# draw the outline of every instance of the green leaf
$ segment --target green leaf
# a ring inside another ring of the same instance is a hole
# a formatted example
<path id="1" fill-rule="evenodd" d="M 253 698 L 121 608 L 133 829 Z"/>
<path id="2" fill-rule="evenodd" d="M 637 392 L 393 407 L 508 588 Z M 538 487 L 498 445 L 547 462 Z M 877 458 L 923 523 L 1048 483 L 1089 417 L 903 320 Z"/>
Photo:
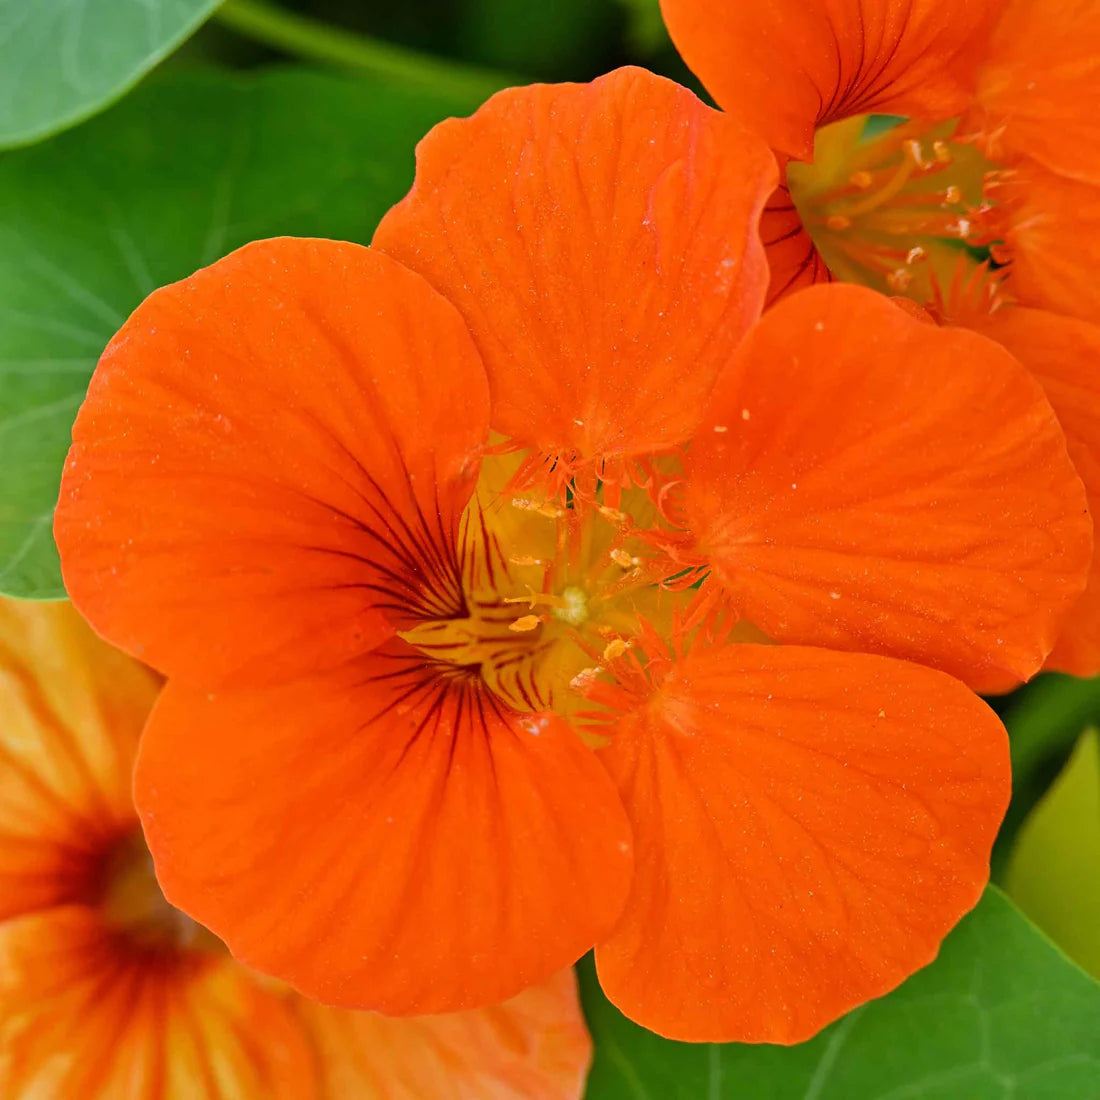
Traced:
<path id="1" fill-rule="evenodd" d="M 587 1100 L 964 1100 L 1066 1100 L 1100 1095 L 1100 986 L 1067 960 L 992 887 L 977 908 L 944 943 L 939 959 L 889 996 L 854 1011 L 812 1041 L 790 1048 L 733 1044 L 684 1044 L 663 1040 L 627 1021 L 601 994 L 590 958 L 581 965 L 582 997 L 597 1051 L 586 1094 Z"/>
<path id="2" fill-rule="evenodd" d="M 1100 976 L 1100 736 L 1094 728 L 1082 734 L 1066 767 L 1021 827 L 1005 876 L 1005 889 L 1014 902 L 1073 959 L 1096 976 Z"/>
<path id="3" fill-rule="evenodd" d="M 0 0 L 0 147 L 30 143 L 87 118 L 123 94 L 198 27 L 217 6 L 220 0 Z"/>
<path id="4" fill-rule="evenodd" d="M 208 74 L 152 82 L 102 116 L 43 144 L 0 155 L 0 593 L 52 599 L 63 595 L 50 521 L 73 420 L 99 353 L 135 306 L 154 288 L 185 276 L 250 239 L 279 235 L 322 236 L 368 242 L 379 217 L 412 183 L 414 144 L 440 117 L 474 108 L 475 102 L 442 101 L 433 93 L 397 90 L 382 84 L 287 70 L 250 78 Z"/>
<path id="5" fill-rule="evenodd" d="M 1081 679 L 1061 674 L 1043 674 L 1007 696 L 989 701 L 999 713 L 1009 733 L 1012 765 L 1012 799 L 994 847 L 992 858 L 992 875 L 994 882 L 1000 883 L 1019 828 L 1061 770 L 1081 732 L 1086 726 L 1100 724 L 1100 678 Z"/>

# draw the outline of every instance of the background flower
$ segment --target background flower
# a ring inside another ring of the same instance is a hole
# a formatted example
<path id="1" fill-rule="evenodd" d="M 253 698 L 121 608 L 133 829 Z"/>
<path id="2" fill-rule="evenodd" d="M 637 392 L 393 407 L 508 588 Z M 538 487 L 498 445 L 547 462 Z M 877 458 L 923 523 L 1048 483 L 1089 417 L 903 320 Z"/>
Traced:
<path id="1" fill-rule="evenodd" d="M 567 972 L 503 1005 L 455 1016 L 400 1020 L 323 1008 L 236 964 L 212 935 L 167 903 L 156 884 L 130 796 L 130 773 L 139 734 L 160 685 L 154 673 L 97 640 L 68 604 L 24 604 L 0 601 L 0 1013 L 0 1091 L 11 1100 L 53 1100 L 94 1096 L 122 1100 L 252 1100 L 261 1096 L 303 1100 L 342 1100 L 346 1097 L 539 1098 L 558 1100 L 579 1096 L 591 1049 Z"/>

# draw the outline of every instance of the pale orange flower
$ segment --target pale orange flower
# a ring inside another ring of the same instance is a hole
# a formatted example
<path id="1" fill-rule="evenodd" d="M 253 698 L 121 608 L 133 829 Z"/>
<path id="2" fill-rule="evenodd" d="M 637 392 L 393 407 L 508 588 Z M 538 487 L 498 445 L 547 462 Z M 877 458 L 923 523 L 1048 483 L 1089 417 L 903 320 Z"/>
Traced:
<path id="1" fill-rule="evenodd" d="M 69 605 L 1 602 L 0 607 L 0 1095 L 6 1100 L 463 1100 L 567 1100 L 581 1096 L 590 1047 L 569 971 L 498 1006 L 446 1016 L 399 1019 L 321 1007 L 236 963 L 212 935 L 167 903 L 156 884 L 129 791 L 138 736 L 161 683 L 154 673 L 95 638 Z"/>

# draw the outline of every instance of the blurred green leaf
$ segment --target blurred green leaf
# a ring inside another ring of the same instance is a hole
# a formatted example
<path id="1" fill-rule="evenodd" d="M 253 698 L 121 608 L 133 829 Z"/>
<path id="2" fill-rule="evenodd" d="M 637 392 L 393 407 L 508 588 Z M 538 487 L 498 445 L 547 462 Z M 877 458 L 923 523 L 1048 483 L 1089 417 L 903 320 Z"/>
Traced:
<path id="1" fill-rule="evenodd" d="M 663 1040 L 627 1021 L 601 994 L 590 959 L 581 965 L 582 996 L 597 1051 L 586 1094 L 587 1100 L 903 1100 L 1059 1100 L 1100 1096 L 1100 986 L 1066 959 L 993 887 L 944 944 L 939 959 L 889 996 L 854 1011 L 812 1041 L 790 1048 L 733 1044 L 683 1044 Z"/>
<path id="2" fill-rule="evenodd" d="M 1044 674 L 1007 696 L 990 700 L 1009 732 L 1013 783 L 1012 799 L 994 847 L 992 858 L 992 877 L 995 882 L 1001 882 L 1016 835 L 1023 822 L 1060 772 L 1081 732 L 1086 726 L 1100 724 L 1100 678 L 1081 679 L 1061 674 Z"/>
<path id="3" fill-rule="evenodd" d="M 216 8 L 220 0 L 0 0 L 0 147 L 33 142 L 84 119 L 119 97 L 196 29 Z"/>
<path id="4" fill-rule="evenodd" d="M 552 3 L 528 3 L 515 0 L 464 0 L 456 9 L 455 43 L 463 54 L 485 64 L 526 72 L 540 79 L 590 79 L 614 65 L 624 20 L 623 14 L 614 0 L 556 0 Z"/>
<path id="5" fill-rule="evenodd" d="M 0 156 L 0 592 L 47 599 L 64 595 L 50 525 L 72 421 L 96 360 L 106 343 L 141 299 L 157 286 L 182 278 L 250 239 L 279 235 L 323 236 L 368 242 L 379 217 L 412 183 L 414 144 L 440 117 L 474 108 L 475 102 L 444 101 L 434 94 L 397 90 L 380 83 L 289 71 L 248 78 L 203 73 L 147 85 L 97 120 L 42 144 Z"/>
<path id="6" fill-rule="evenodd" d="M 1094 729 L 1082 734 L 1067 765 L 1022 826 L 1005 875 L 1005 889 L 1020 908 L 1072 958 L 1095 975 L 1100 976 L 1100 737 Z"/>
<path id="7" fill-rule="evenodd" d="M 669 45 L 669 40 L 658 0 L 618 0 L 628 12 L 628 37 L 633 49 L 639 56 L 646 57 L 651 56 Z"/>

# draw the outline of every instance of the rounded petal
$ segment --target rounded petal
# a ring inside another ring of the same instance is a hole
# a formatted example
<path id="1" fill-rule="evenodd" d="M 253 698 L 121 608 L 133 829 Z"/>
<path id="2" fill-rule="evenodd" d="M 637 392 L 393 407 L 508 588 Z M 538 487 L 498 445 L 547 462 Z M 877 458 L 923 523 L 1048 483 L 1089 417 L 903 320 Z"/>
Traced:
<path id="1" fill-rule="evenodd" d="M 0 598 L 0 920 L 80 897 L 98 866 L 98 853 L 115 837 L 136 826 L 131 797 L 131 770 L 138 739 L 159 687 L 159 680 L 148 670 L 99 640 L 68 603 L 35 603 Z"/>
<path id="2" fill-rule="evenodd" d="M 543 85 L 510 89 L 495 96 L 470 119 L 444 121 L 419 144 L 415 187 L 380 223 L 373 244 L 424 276 L 465 315 L 489 372 L 495 429 L 544 453 L 599 458 L 660 450 L 688 439 L 718 370 L 761 308 L 769 274 L 757 230 L 761 209 L 775 185 L 777 168 L 767 148 L 674 83 L 639 69 L 621 69 L 588 85 Z"/>
<path id="3" fill-rule="evenodd" d="M 906 657 L 953 673 L 978 690 L 1001 690 L 1037 672 L 1085 583 L 1093 539 L 1082 486 L 1066 453 L 1065 440 L 1041 389 L 1019 363 L 993 342 L 970 332 L 925 325 L 869 289 L 835 284 L 804 290 L 776 305 L 747 338 L 715 388 L 703 425 L 690 450 L 686 501 L 689 525 L 719 581 L 745 617 L 777 640 Z"/>
<path id="4" fill-rule="evenodd" d="M 1095 108 L 1100 99 L 1100 4 L 1095 0 L 1063 0 L 1050 6 L 1031 0 L 1007 0 L 991 38 L 978 80 L 975 108 L 963 127 L 986 132 L 1002 155 L 1031 157 L 1056 173 L 1100 185 L 1100 145 Z"/>
<path id="5" fill-rule="evenodd" d="M 325 676 L 270 688 L 211 695 L 168 685 L 142 739 L 135 779 L 136 801 L 167 899 L 213 930 L 244 963 L 284 979 L 307 995 L 329 1004 L 402 1014 L 450 1011 L 496 1002 L 570 964 L 607 931 L 620 912 L 632 871 L 629 827 L 612 785 L 588 747 L 552 715 L 521 717 L 502 708 L 467 672 L 432 665 L 404 643 L 396 643 Z"/>
<path id="6" fill-rule="evenodd" d="M 933 120 L 953 117 L 967 105 L 992 17 L 1001 0 L 961 0 L 947 5 L 939 0 L 771 0 L 767 3 L 732 2 L 728 0 L 661 0 L 661 8 L 675 46 L 724 111 L 783 153 L 802 159 L 812 158 L 814 128 L 846 117 L 869 113 L 896 114 Z"/>
<path id="7" fill-rule="evenodd" d="M 1034 163 L 1021 162 L 1014 166 L 1012 177 L 993 193 L 1009 214 L 1005 237 L 1012 258 L 1007 286 L 1015 299 L 1022 304 L 1069 314 L 1094 323 L 1100 316 L 1100 281 L 1095 276 L 1100 267 L 1100 191 L 1098 187 L 1046 171 Z"/>
<path id="8" fill-rule="evenodd" d="M 388 611 L 418 610 L 436 615 L 460 605 L 453 537 L 488 431 L 488 396 L 483 368 L 460 316 L 419 277 L 383 255 L 344 242 L 284 239 L 257 242 L 144 300 L 106 350 L 76 422 L 55 523 L 66 585 L 75 602 L 103 636 L 166 672 L 200 682 L 220 681 L 233 674 L 267 681 L 331 666 L 378 644 L 394 632 Z"/>
<path id="9" fill-rule="evenodd" d="M 390 1017 L 371 1012 L 348 1012 L 301 999 L 296 1007 L 318 1050 L 328 1097 L 382 1100 L 580 1100 L 591 1056 L 591 1044 L 579 1005 L 574 974 L 567 970 L 503 1003 L 481 1009 L 429 1017 Z"/>
<path id="10" fill-rule="evenodd" d="M 254 978 L 224 955 L 153 959 L 131 952 L 105 929 L 97 912 L 80 905 L 47 910 L 0 924 L 0 1094 L 7 1100 L 54 1100 L 101 1097 L 113 1100 L 194 1100 L 198 1096 L 232 1100 L 323 1100 L 313 1052 L 285 997 L 264 991 Z"/>
<path id="11" fill-rule="evenodd" d="M 629 1017 L 667 1037 L 697 1041 L 801 1042 L 848 1010 L 891 989 L 934 958 L 943 937 L 978 900 L 988 876 L 989 851 L 1010 796 L 1009 741 L 994 714 L 959 682 L 935 671 L 892 659 L 795 647 L 736 645 L 692 654 L 677 665 L 645 707 L 625 717 L 601 756 L 614 777 L 635 828 L 637 859 L 633 888 L 622 922 L 596 952 L 598 974 L 607 994 Z"/>
<path id="12" fill-rule="evenodd" d="M 998 310 L 982 323 L 978 330 L 1005 346 L 1040 382 L 1066 436 L 1068 452 L 1084 484 L 1093 518 L 1100 514 L 1100 326 L 1040 310 L 1009 306 Z M 1100 557 L 1094 553 L 1086 591 L 1074 606 L 1046 663 L 1046 668 L 1083 676 L 1100 674 Z"/>

